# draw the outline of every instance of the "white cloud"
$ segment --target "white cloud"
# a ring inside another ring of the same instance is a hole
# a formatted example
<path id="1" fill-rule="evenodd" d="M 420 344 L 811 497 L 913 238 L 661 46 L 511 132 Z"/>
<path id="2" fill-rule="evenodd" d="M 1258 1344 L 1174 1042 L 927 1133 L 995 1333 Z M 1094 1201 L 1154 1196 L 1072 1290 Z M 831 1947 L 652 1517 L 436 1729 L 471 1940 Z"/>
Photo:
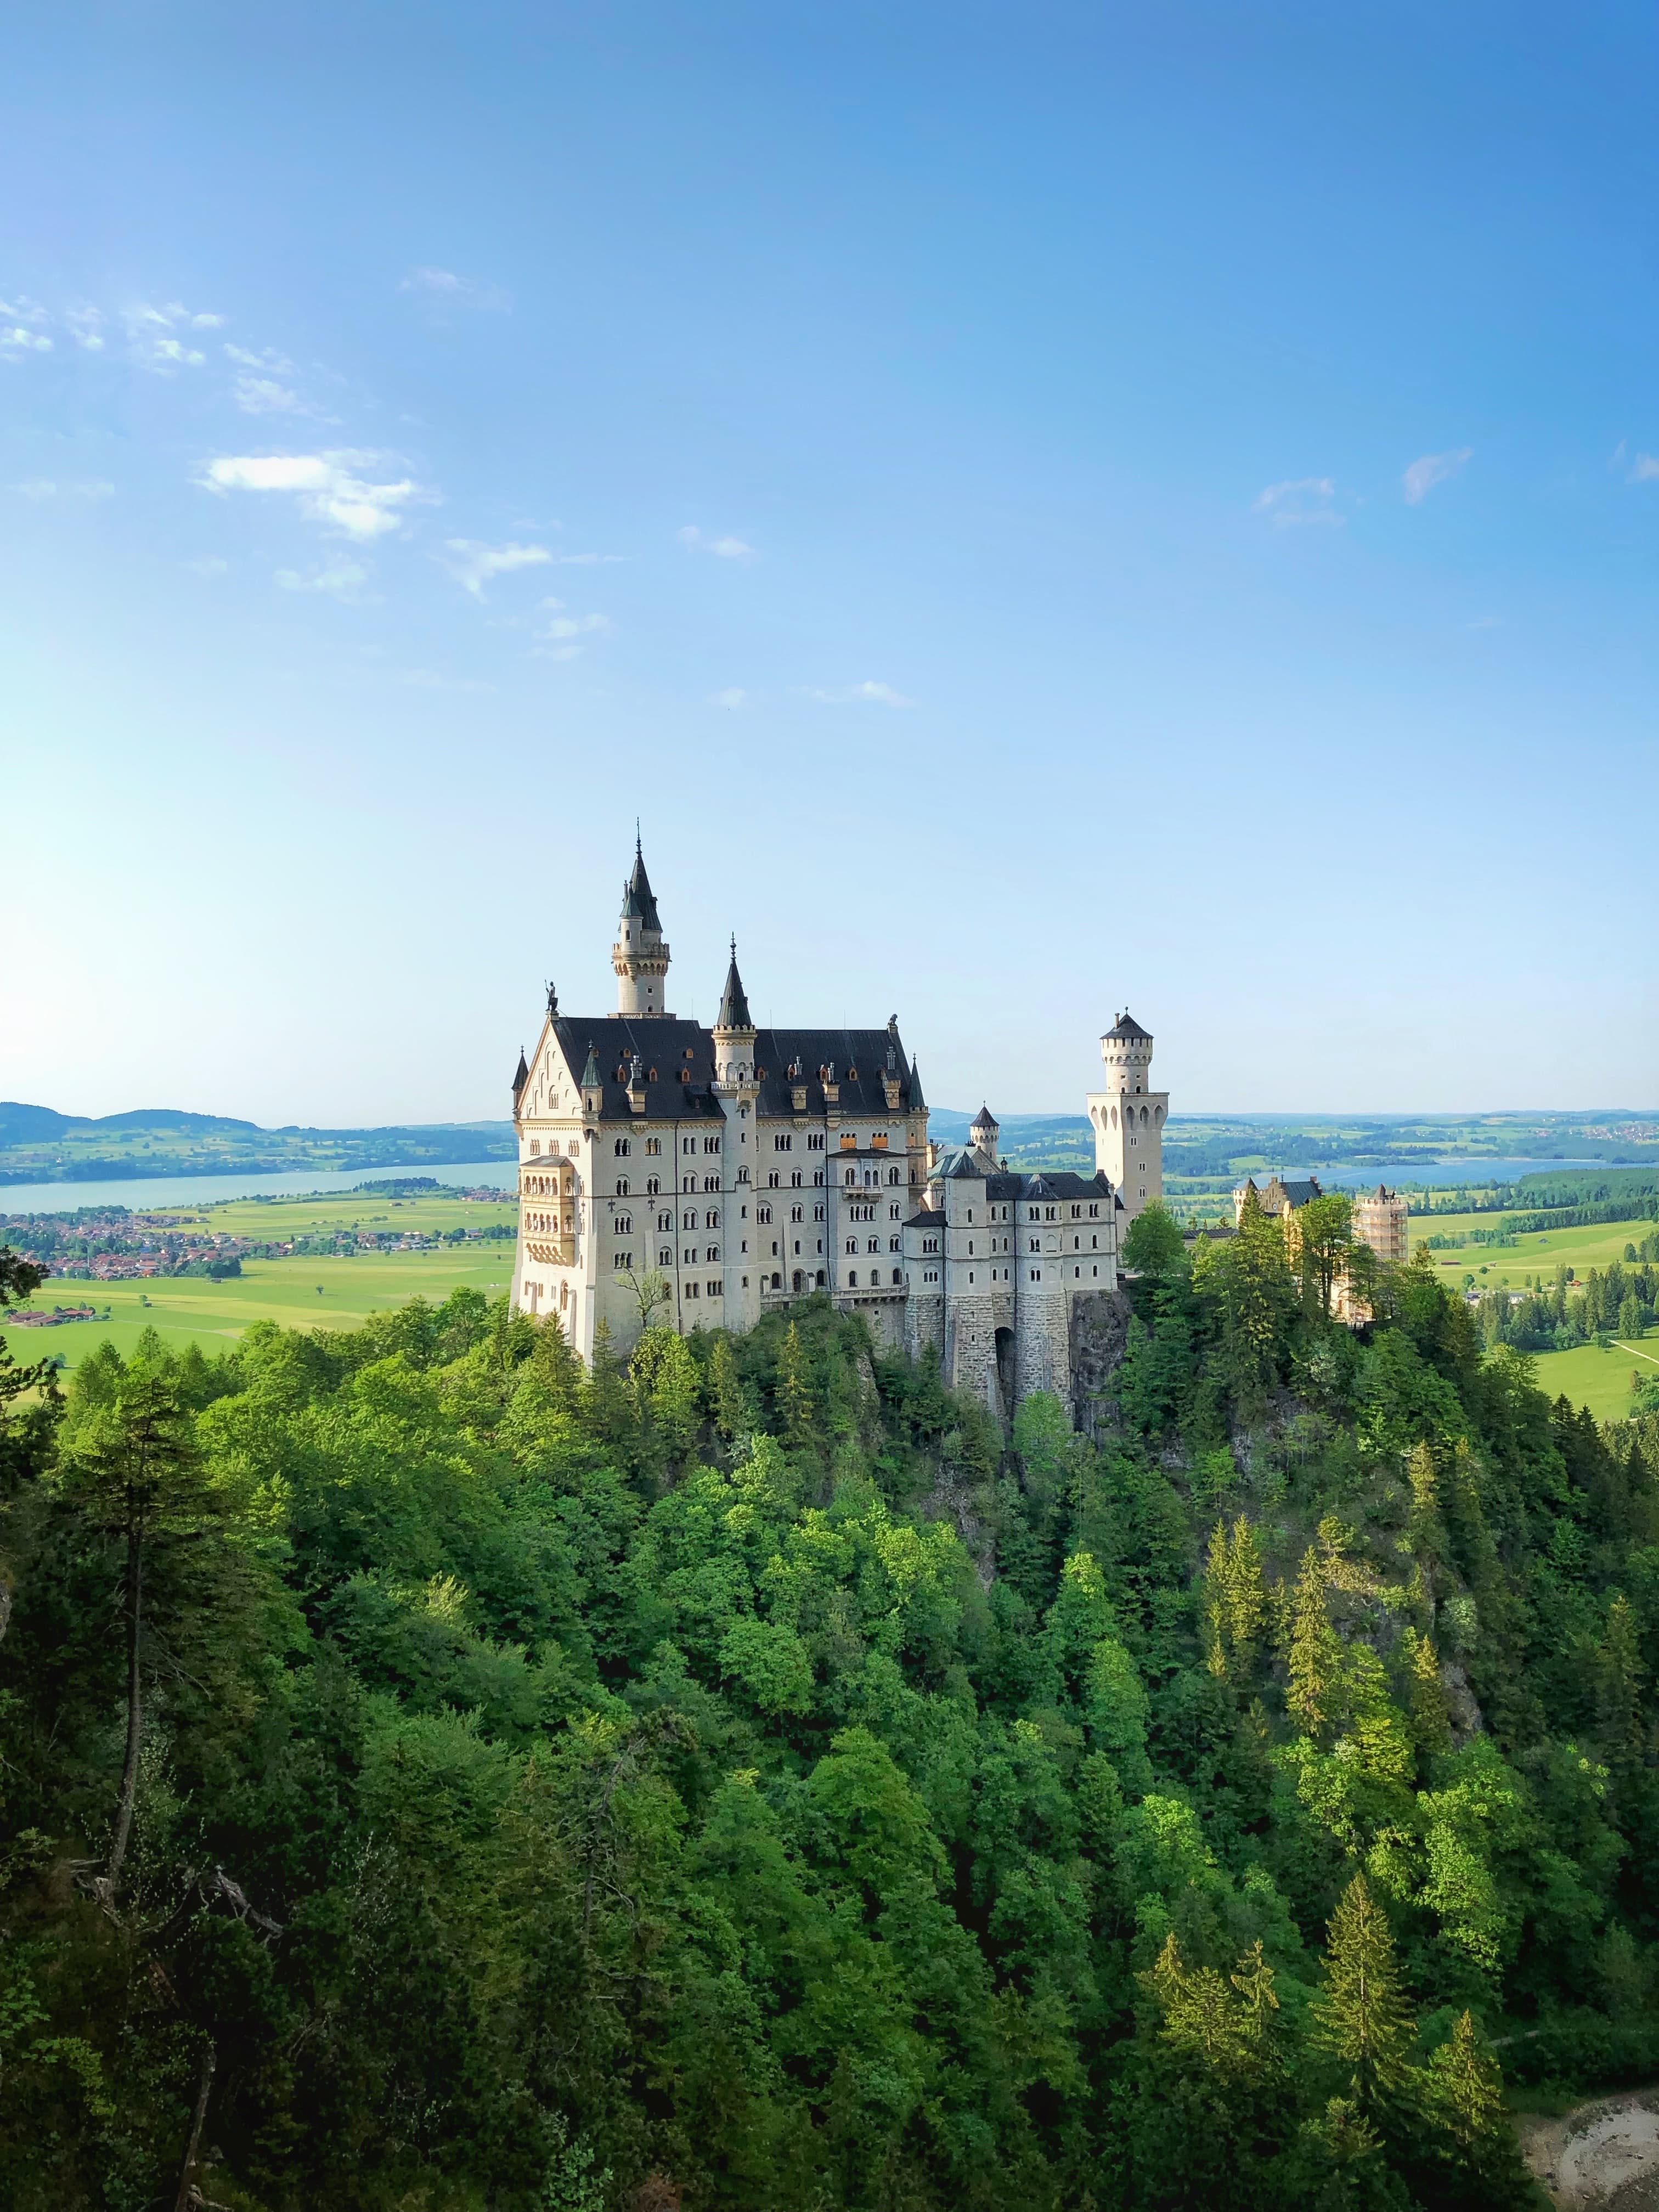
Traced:
<path id="1" fill-rule="evenodd" d="M 896 708 L 908 708 L 915 702 L 886 683 L 866 680 L 841 689 L 809 688 L 806 696 L 824 703 L 877 703 Z"/>
<path id="2" fill-rule="evenodd" d="M 222 557 L 208 556 L 189 560 L 182 564 L 189 570 L 204 578 L 210 578 L 228 573 L 229 564 Z"/>
<path id="3" fill-rule="evenodd" d="M 478 541 L 453 538 L 445 542 L 448 557 L 441 556 L 444 564 L 471 594 L 482 600 L 485 585 L 494 577 L 528 567 L 549 564 L 554 557 L 545 546 L 510 543 L 495 546 Z"/>
<path id="4" fill-rule="evenodd" d="M 1633 482 L 1650 481 L 1659 477 L 1659 457 L 1639 452 L 1636 456 L 1631 471 L 1630 480 Z"/>
<path id="5" fill-rule="evenodd" d="M 604 614 L 573 615 L 556 598 L 542 600 L 541 611 L 548 617 L 535 633 L 543 642 L 532 649 L 537 657 L 566 661 L 578 656 L 583 648 L 578 639 L 613 635 L 616 625 Z"/>
<path id="6" fill-rule="evenodd" d="M 325 592 L 347 600 L 356 598 L 368 581 L 369 572 L 361 562 L 337 559 L 307 574 L 287 568 L 276 570 L 274 580 L 281 588 L 292 592 Z"/>
<path id="7" fill-rule="evenodd" d="M 555 553 L 549 556 L 556 565 L 586 567 L 617 564 L 623 562 L 626 556 L 613 555 L 586 552 L 583 553 Z"/>
<path id="8" fill-rule="evenodd" d="M 44 353 L 54 349 L 52 337 L 17 324 L 9 325 L 0 325 L 0 354 L 19 358 L 30 352 Z"/>
<path id="9" fill-rule="evenodd" d="M 1473 448 L 1466 447 L 1441 453 L 1421 456 L 1407 466 L 1402 475 L 1403 496 L 1407 504 L 1419 504 L 1434 487 L 1458 474 L 1472 456 Z"/>
<path id="10" fill-rule="evenodd" d="M 493 312 L 509 312 L 512 305 L 510 295 L 497 286 L 469 279 L 448 270 L 431 264 L 411 268 L 400 281 L 398 289 L 451 304 Z"/>
<path id="11" fill-rule="evenodd" d="M 174 333 L 221 328 L 228 319 L 220 314 L 190 311 L 182 302 L 173 301 L 160 307 L 138 301 L 122 311 L 122 318 L 128 334 L 133 360 L 163 374 L 182 366 L 198 367 L 205 363 L 205 354 Z"/>
<path id="12" fill-rule="evenodd" d="M 708 537 L 696 526 L 685 526 L 678 532 L 678 540 L 690 549 L 704 550 L 718 557 L 746 562 L 757 557 L 754 548 L 735 536 Z"/>
<path id="13" fill-rule="evenodd" d="M 244 374 L 236 379 L 234 388 L 235 401 L 241 410 L 251 415 L 309 412 L 296 391 L 273 379 Z"/>
<path id="14" fill-rule="evenodd" d="M 105 350 L 106 340 L 102 334 L 103 315 L 96 307 L 87 306 L 69 310 L 64 318 L 76 343 L 84 349 L 95 352 Z"/>
<path id="15" fill-rule="evenodd" d="M 747 703 L 749 694 L 741 687 L 729 687 L 711 695 L 709 703 L 733 711 L 742 708 Z"/>
<path id="16" fill-rule="evenodd" d="M 1275 526 L 1292 526 L 1309 524 L 1340 526 L 1344 519 L 1328 504 L 1336 497 L 1335 482 L 1328 477 L 1285 480 L 1265 488 L 1253 502 L 1253 511 L 1267 514 Z"/>
<path id="17" fill-rule="evenodd" d="M 222 495 L 234 490 L 286 492 L 298 496 L 303 512 L 352 539 L 368 541 L 403 528 L 405 518 L 400 510 L 412 502 L 431 500 L 436 495 L 408 477 L 389 482 L 373 482 L 361 474 L 361 470 L 384 465 L 386 456 L 342 449 L 316 454 L 222 457 L 210 462 L 197 480 L 205 488 Z"/>
<path id="18" fill-rule="evenodd" d="M 49 323 L 52 318 L 45 307 L 26 295 L 20 295 L 15 302 L 0 298 L 0 319 L 12 323 L 39 327 Z"/>
<path id="19" fill-rule="evenodd" d="M 20 483 L 16 488 L 22 495 L 35 501 L 60 497 L 99 500 L 113 495 L 116 489 L 112 483 L 100 479 L 64 481 L 36 478 Z"/>

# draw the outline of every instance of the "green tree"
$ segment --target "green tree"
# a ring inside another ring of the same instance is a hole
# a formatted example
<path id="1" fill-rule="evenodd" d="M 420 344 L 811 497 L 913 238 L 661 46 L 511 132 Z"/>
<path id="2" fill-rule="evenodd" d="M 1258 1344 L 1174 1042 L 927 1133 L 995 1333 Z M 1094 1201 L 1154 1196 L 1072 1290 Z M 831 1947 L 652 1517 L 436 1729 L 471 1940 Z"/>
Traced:
<path id="1" fill-rule="evenodd" d="M 1398 2112 L 1409 2096 L 1415 2078 L 1410 2054 L 1415 2028 L 1401 1987 L 1393 1936 L 1385 1914 L 1373 1897 L 1362 1873 L 1353 1875 L 1329 1921 L 1324 1983 L 1312 2002 L 1313 2042 L 1347 2072 L 1351 2093 L 1361 2114 L 1370 2118 Z"/>
<path id="2" fill-rule="evenodd" d="M 125 1746 L 114 1820 L 98 1890 L 111 1905 L 117 1895 L 131 1832 L 143 1743 L 144 1588 L 149 1553 L 155 1545 L 198 1536 L 217 1512 L 219 1502 L 201 1469 L 191 1419 L 165 1367 L 137 1362 L 116 1373 L 114 1392 L 71 1413 L 57 1478 L 62 1494 L 89 1526 L 118 1538 L 124 1546 L 122 1606 L 126 1625 L 126 1721 Z"/>
<path id="3" fill-rule="evenodd" d="M 1329 1322 L 1338 1287 L 1349 1272 L 1353 1251 L 1352 1199 L 1344 1193 L 1331 1193 L 1315 1197 L 1297 1211 L 1293 1218 L 1296 1266 L 1302 1280 L 1305 1299 L 1322 1321 Z"/>

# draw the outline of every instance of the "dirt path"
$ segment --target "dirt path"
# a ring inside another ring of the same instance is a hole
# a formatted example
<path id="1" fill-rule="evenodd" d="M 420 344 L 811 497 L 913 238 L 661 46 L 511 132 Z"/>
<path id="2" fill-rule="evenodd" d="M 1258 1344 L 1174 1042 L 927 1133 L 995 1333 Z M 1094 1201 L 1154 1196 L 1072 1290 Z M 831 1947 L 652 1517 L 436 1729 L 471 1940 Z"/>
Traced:
<path id="1" fill-rule="evenodd" d="M 1595 2100 L 1557 2118 L 1522 2114 L 1516 2118 L 1517 2131 L 1528 2165 L 1563 2212 L 1659 2212 L 1659 2087 Z"/>

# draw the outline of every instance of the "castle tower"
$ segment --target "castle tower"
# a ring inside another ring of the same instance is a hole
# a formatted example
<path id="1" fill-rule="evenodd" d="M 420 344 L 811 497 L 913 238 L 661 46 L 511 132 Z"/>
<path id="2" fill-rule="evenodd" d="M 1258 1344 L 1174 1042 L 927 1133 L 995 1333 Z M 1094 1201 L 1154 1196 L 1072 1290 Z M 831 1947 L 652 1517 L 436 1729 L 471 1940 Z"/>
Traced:
<path id="1" fill-rule="evenodd" d="M 969 1146 L 983 1165 L 984 1172 L 995 1172 L 998 1162 L 997 1145 L 1000 1133 L 1000 1125 L 990 1113 L 988 1105 L 982 1105 L 969 1127 Z"/>
<path id="2" fill-rule="evenodd" d="M 664 939 L 655 901 L 636 836 L 636 856 L 631 877 L 625 886 L 617 939 L 612 949 L 612 963 L 618 980 L 618 1016 L 632 1018 L 665 1016 L 665 979 L 670 962 L 670 948 Z"/>
<path id="3" fill-rule="evenodd" d="M 756 1030 L 736 961 L 734 938 L 732 942 L 730 963 L 719 1011 L 711 1033 L 714 1043 L 716 1079 L 720 1085 L 735 1086 L 751 1083 L 754 1078 Z"/>
<path id="4" fill-rule="evenodd" d="M 1153 1038 L 1126 1010 L 1100 1041 L 1108 1087 L 1103 1093 L 1091 1094 L 1087 1102 L 1094 1133 L 1097 1169 L 1105 1172 L 1119 1193 L 1128 1220 L 1163 1196 L 1162 1137 L 1169 1105 L 1168 1095 L 1149 1090 Z"/>
<path id="5" fill-rule="evenodd" d="M 711 1036 L 714 1076 L 711 1090 L 723 1115 L 719 1141 L 722 1158 L 720 1183 L 725 1224 L 723 1318 L 726 1326 L 739 1329 L 752 1327 L 760 1316 L 759 1281 L 744 1231 L 760 1179 L 758 1170 L 760 1086 L 756 1061 L 757 1033 L 736 960 L 733 938 L 728 971 Z"/>

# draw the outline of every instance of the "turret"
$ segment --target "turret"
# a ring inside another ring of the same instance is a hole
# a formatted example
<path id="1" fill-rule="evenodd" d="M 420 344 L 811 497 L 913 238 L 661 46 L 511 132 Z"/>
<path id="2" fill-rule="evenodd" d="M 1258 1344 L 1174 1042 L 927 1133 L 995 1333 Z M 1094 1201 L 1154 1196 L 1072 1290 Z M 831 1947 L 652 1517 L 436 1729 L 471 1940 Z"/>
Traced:
<path id="1" fill-rule="evenodd" d="M 997 1162 L 1000 1124 L 984 1104 L 970 1125 L 969 1134 L 970 1147 L 994 1170 Z"/>
<path id="2" fill-rule="evenodd" d="M 1119 1016 L 1115 1024 L 1101 1039 L 1101 1053 L 1106 1067 L 1108 1090 L 1139 1094 L 1147 1092 L 1154 1038 L 1126 1011 Z"/>
<path id="3" fill-rule="evenodd" d="M 1097 1169 L 1109 1176 L 1130 1218 L 1162 1197 L 1162 1136 L 1169 1106 L 1168 1094 L 1152 1092 L 1149 1086 L 1154 1037 L 1125 1010 L 1101 1039 L 1101 1052 L 1106 1072 L 1107 1091 L 1090 1096 L 1088 1104 L 1095 1136 Z"/>
<path id="4" fill-rule="evenodd" d="M 617 939 L 612 949 L 612 963 L 618 980 L 618 1016 L 633 1018 L 665 1016 L 665 979 L 670 962 L 670 948 L 664 939 L 657 908 L 636 836 L 636 856 L 631 876 L 625 885 Z"/>
<path id="5" fill-rule="evenodd" d="M 735 941 L 732 938 L 729 968 L 719 1011 L 712 1032 L 717 1081 L 728 1084 L 750 1083 L 754 1079 L 756 1031 L 735 957 Z"/>

